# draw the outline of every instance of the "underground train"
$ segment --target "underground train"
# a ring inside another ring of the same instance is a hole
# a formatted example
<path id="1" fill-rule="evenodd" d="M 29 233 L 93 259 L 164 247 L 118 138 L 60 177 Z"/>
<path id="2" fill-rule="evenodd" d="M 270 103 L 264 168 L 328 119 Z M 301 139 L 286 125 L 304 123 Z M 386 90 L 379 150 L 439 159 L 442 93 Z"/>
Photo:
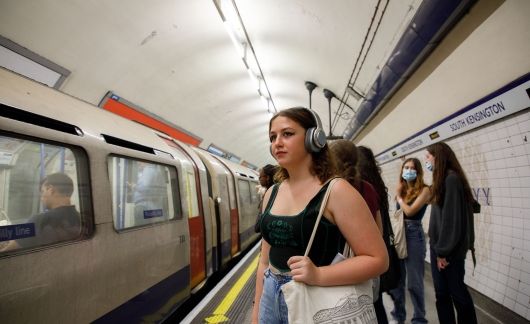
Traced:
<path id="1" fill-rule="evenodd" d="M 208 278 L 225 267 L 228 262 L 259 239 L 253 228 L 259 204 L 257 191 L 258 175 L 255 171 L 176 140 L 167 135 L 123 118 L 8 71 L 0 69 L 0 253 L 0 314 L 2 323 L 25 323 L 44 322 L 67 323 L 102 322 L 158 322 L 164 320 L 205 283 Z M 42 204 L 50 183 L 40 183 L 51 174 L 62 174 L 72 180 L 69 194 L 61 193 L 76 210 L 75 222 L 53 221 L 40 221 L 53 207 Z"/>

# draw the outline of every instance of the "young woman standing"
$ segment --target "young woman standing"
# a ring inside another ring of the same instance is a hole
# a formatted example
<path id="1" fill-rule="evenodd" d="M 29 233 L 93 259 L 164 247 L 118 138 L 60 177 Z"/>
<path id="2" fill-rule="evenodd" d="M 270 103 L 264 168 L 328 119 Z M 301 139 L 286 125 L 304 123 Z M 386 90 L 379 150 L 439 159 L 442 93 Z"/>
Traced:
<path id="1" fill-rule="evenodd" d="M 401 279 L 398 287 L 390 291 L 394 304 L 394 309 L 391 313 L 394 318 L 400 323 L 405 322 L 406 317 L 405 300 L 405 282 L 407 282 L 407 286 L 414 309 L 411 323 L 427 323 L 425 316 L 424 277 L 424 267 L 426 252 L 426 246 L 424 233 L 422 222 L 430 197 L 430 192 L 429 187 L 423 182 L 423 173 L 421 162 L 416 158 L 407 158 L 402 165 L 395 196 L 399 208 L 403 209 L 404 215 L 404 223 L 407 246 L 407 257 L 401 261 Z"/>
<path id="2" fill-rule="evenodd" d="M 377 276 L 386 270 L 388 261 L 384 242 L 366 204 L 360 195 L 347 181 L 340 179 L 334 184 L 317 231 L 312 249 L 307 257 L 303 257 L 304 251 L 315 223 L 321 202 L 331 178 L 336 174 L 320 121 L 314 112 L 305 108 L 291 108 L 281 111 L 273 116 L 269 124 L 269 132 L 271 144 L 271 152 L 280 166 L 279 176 L 281 183 L 273 186 L 265 193 L 262 219 L 260 225 L 263 238 L 257 274 L 255 300 L 252 319 L 252 323 L 288 323 L 287 309 L 281 289 L 282 285 L 291 280 L 302 282 L 309 285 L 328 286 L 349 284 L 361 282 Z M 338 263 L 330 265 L 337 252 L 341 252 L 345 241 L 349 244 L 356 256 Z"/>
<path id="3" fill-rule="evenodd" d="M 473 198 L 469 183 L 460 164 L 451 148 L 446 143 L 441 142 L 429 145 L 425 156 L 427 169 L 433 172 L 431 217 L 429 227 L 431 268 L 436 298 L 436 307 L 440 323 L 456 323 L 454 309 L 456 309 L 458 323 L 477 323 L 476 315 L 473 301 L 464 282 L 465 268 L 465 258 L 470 245 L 471 235 L 473 228 Z"/>

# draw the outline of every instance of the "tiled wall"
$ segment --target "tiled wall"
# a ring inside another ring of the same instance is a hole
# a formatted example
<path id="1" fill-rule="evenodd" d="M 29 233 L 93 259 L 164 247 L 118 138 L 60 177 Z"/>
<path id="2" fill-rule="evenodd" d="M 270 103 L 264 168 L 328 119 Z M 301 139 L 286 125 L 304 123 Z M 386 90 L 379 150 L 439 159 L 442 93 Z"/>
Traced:
<path id="1" fill-rule="evenodd" d="M 465 282 L 471 287 L 525 318 L 530 320 L 530 112 L 527 110 L 515 115 L 446 141 L 455 152 L 467 175 L 475 196 L 482 206 L 480 214 L 475 214 L 475 244 L 477 264 L 473 275 L 473 264 L 469 252 L 466 261 L 466 273 Z M 392 197 L 395 195 L 395 188 L 403 158 L 386 163 L 381 166 L 383 177 Z M 427 232 L 430 212 L 429 207 L 423 221 L 425 233 Z M 424 149 L 406 157 L 416 156 L 424 164 Z M 425 171 L 425 180 L 430 185 L 432 178 L 432 173 Z M 392 215 L 396 202 L 392 199 L 390 206 Z"/>

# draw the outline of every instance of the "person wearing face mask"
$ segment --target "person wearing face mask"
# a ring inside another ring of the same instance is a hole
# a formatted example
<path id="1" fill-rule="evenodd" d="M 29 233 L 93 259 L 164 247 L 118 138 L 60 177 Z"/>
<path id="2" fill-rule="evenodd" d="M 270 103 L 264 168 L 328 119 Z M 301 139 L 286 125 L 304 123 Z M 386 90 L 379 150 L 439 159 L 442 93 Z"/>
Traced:
<path id="1" fill-rule="evenodd" d="M 473 301 L 464 281 L 465 269 L 465 260 L 468 249 L 472 246 L 474 226 L 473 221 L 473 196 L 466 176 L 452 149 L 446 143 L 438 142 L 427 147 L 426 160 L 426 167 L 433 172 L 431 211 L 429 226 L 431 269 L 435 292 L 437 313 L 440 323 L 477 323 L 476 313 Z M 455 319 L 454 308 L 457 313 L 457 322 Z"/>
<path id="2" fill-rule="evenodd" d="M 424 261 L 426 254 L 426 247 L 424 233 L 422 225 L 422 219 L 425 213 L 430 197 L 430 190 L 423 180 L 423 173 L 421 162 L 416 158 L 408 158 L 403 163 L 401 169 L 400 176 L 396 190 L 397 208 L 401 208 L 404 213 L 404 222 L 407 245 L 407 257 L 401 261 L 401 278 L 398 287 L 390 291 L 394 304 L 394 308 L 391 314 L 398 323 L 404 323 L 406 319 L 405 298 L 405 284 L 406 282 L 414 309 L 413 316 L 411 320 L 412 323 L 427 323 L 425 316 L 424 281 Z"/>

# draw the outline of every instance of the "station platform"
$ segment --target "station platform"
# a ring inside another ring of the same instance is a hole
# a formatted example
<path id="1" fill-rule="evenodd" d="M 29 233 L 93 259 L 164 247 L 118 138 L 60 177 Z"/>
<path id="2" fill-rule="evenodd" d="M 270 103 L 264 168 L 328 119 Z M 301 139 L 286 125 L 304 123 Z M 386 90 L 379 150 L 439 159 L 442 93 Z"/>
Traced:
<path id="1" fill-rule="evenodd" d="M 257 243 L 247 254 L 205 297 L 180 323 L 196 324 L 231 323 L 251 323 L 251 317 L 254 297 L 256 273 L 260 248 L 260 243 Z M 487 297 L 469 288 L 471 294 L 474 300 L 478 323 L 487 324 L 510 323 L 510 324 L 529 323 L 523 318 L 497 304 Z M 426 318 L 429 323 L 439 323 L 436 312 L 435 297 L 429 263 L 425 263 L 425 294 Z M 393 302 L 389 294 L 383 293 L 383 300 L 389 323 L 396 323 L 390 313 L 393 307 Z M 407 322 L 409 323 L 413 313 L 413 307 L 407 292 L 406 300 Z"/>

